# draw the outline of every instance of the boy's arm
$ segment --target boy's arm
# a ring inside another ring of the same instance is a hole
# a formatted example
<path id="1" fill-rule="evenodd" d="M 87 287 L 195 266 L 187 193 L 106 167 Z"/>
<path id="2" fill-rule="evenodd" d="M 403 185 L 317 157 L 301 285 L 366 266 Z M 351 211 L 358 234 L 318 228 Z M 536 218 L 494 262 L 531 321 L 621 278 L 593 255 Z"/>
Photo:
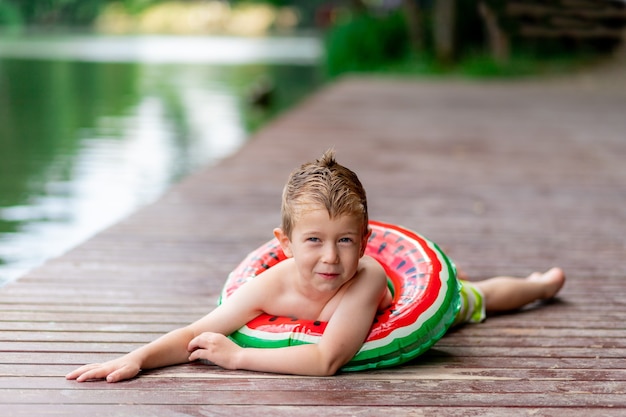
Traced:
<path id="1" fill-rule="evenodd" d="M 105 379 L 109 382 L 116 382 L 134 377 L 143 369 L 150 369 L 189 362 L 190 358 L 189 344 L 197 336 L 205 332 L 215 332 L 225 334 L 230 334 L 259 314 L 253 291 L 238 291 L 223 304 L 199 320 L 185 327 L 174 330 L 147 344 L 119 358 L 103 363 L 90 364 L 81 367 L 66 375 L 66 379 L 74 379 L 80 382 L 95 379 Z"/>
<path id="2" fill-rule="evenodd" d="M 203 334 L 195 338 L 190 344 L 190 349 L 195 349 L 189 360 L 205 359 L 227 369 L 243 369 L 266 372 L 318 376 L 333 375 L 355 355 L 361 347 L 368 334 L 386 287 L 386 275 L 381 266 L 373 261 L 351 285 L 344 295 L 328 324 L 319 343 L 271 349 L 240 348 L 228 338 L 219 334 Z"/>
<path id="3" fill-rule="evenodd" d="M 116 382 L 134 377 L 143 369 L 148 369 L 186 362 L 188 359 L 187 342 L 193 339 L 194 335 L 188 326 L 173 331 L 146 345 L 119 358 L 103 363 L 89 364 L 81 367 L 66 375 L 66 379 L 74 379 L 80 382 L 97 379 L 105 379 L 109 382 Z"/>

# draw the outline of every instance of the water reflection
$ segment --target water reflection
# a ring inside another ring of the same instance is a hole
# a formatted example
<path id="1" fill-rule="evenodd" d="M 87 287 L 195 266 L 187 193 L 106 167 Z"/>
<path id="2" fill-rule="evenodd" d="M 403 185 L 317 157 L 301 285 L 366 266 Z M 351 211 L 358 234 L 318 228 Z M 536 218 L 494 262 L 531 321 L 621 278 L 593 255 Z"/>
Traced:
<path id="1" fill-rule="evenodd" d="M 248 131 L 274 112 L 298 99 L 315 87 L 318 81 L 315 66 L 254 64 L 230 66 L 221 65 L 114 63 L 12 59 L 0 59 L 0 284 L 15 278 L 46 259 L 56 256 L 160 195 L 168 185 L 197 168 L 220 159 L 234 152 L 245 142 Z M 268 76 L 281 81 L 277 85 L 279 102 L 261 116 L 247 111 L 243 95 L 259 78 Z"/>

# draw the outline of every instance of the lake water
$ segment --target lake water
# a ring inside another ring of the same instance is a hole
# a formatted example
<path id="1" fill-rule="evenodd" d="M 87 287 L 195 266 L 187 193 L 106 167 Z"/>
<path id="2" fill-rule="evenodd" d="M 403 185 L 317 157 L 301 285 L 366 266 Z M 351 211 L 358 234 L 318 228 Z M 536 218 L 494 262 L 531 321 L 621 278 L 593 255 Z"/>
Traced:
<path id="1" fill-rule="evenodd" d="M 232 154 L 244 144 L 249 134 L 278 112 L 292 105 L 314 90 L 321 82 L 318 69 L 320 46 L 315 38 L 305 37 L 258 39 L 154 36 L 108 37 L 89 35 L 33 35 L 0 39 L 0 285 L 15 279 L 46 260 L 57 256 L 161 195 L 167 187 L 192 171 Z M 251 106 L 247 96 L 259 83 L 274 84 L 272 100 L 266 108 Z"/>

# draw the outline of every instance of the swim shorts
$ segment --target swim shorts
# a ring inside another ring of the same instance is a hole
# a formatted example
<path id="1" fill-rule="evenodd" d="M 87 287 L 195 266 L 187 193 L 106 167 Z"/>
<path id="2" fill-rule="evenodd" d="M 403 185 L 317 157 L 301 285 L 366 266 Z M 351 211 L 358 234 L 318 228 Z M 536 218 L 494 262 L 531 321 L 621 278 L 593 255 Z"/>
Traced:
<path id="1" fill-rule="evenodd" d="M 457 325 L 463 323 L 481 323 L 486 318 L 485 306 L 483 301 L 484 297 L 483 293 L 474 285 L 470 282 L 462 280 L 459 280 L 461 287 L 460 295 L 461 297 L 461 308 L 452 325 Z"/>

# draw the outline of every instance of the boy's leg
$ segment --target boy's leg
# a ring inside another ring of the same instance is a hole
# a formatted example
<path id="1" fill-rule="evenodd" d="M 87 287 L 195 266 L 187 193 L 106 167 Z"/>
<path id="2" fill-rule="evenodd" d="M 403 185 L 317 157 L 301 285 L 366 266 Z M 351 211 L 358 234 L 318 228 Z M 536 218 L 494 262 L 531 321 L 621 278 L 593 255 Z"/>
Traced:
<path id="1" fill-rule="evenodd" d="M 496 277 L 482 281 L 475 282 L 472 284 L 479 288 L 484 295 L 484 301 L 487 312 L 499 312 L 518 309 L 532 302 L 543 299 L 548 299 L 554 297 L 564 284 L 565 278 L 563 271 L 559 268 L 553 268 L 544 273 L 534 273 L 525 278 L 503 277 Z"/>

